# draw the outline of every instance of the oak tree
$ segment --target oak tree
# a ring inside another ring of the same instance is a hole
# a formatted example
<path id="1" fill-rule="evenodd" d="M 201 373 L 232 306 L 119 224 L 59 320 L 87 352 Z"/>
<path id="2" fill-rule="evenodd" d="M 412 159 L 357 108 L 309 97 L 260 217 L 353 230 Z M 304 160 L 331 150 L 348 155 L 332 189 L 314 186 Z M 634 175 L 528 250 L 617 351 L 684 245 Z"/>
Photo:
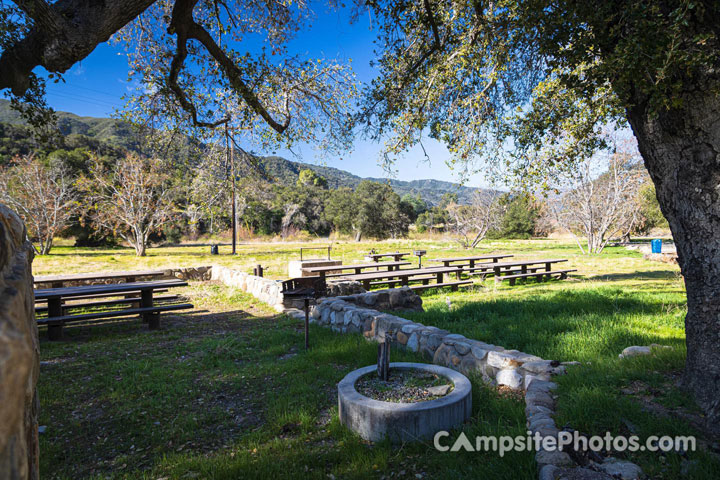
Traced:
<path id="1" fill-rule="evenodd" d="M 388 154 L 403 152 L 425 133 L 445 143 L 459 165 L 467 165 L 474 159 L 487 160 L 502 172 L 513 174 L 523 182 L 552 186 L 554 174 L 606 147 L 601 134 L 603 126 L 613 122 L 630 124 L 644 162 L 656 188 L 659 204 L 672 230 L 688 297 L 686 324 L 687 359 L 684 380 L 714 427 L 720 429 L 720 326 L 716 317 L 720 307 L 720 229 L 718 180 L 720 176 L 720 41 L 720 2 L 713 1 L 532 0 L 528 1 L 376 0 L 368 4 L 379 20 L 380 40 L 379 76 L 368 93 L 362 119 L 376 139 L 390 135 L 387 145 Z"/>

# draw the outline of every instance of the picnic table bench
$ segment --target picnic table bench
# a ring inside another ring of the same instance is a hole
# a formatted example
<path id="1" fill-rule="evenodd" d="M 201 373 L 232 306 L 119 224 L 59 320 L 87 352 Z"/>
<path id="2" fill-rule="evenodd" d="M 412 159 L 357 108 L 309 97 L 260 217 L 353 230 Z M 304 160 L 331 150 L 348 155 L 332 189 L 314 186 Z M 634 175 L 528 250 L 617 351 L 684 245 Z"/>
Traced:
<path id="1" fill-rule="evenodd" d="M 34 276 L 34 283 L 36 288 L 49 283 L 50 288 L 63 288 L 67 282 L 88 281 L 95 281 L 102 283 L 108 280 L 116 280 L 120 279 L 127 283 L 135 282 L 138 278 L 151 279 L 155 279 L 165 276 L 166 270 L 138 270 L 134 271 L 125 271 L 107 272 L 87 273 L 60 275 L 54 275 Z"/>
<path id="2" fill-rule="evenodd" d="M 500 259 L 512 257 L 514 255 L 508 254 L 494 254 L 490 255 L 480 255 L 474 256 L 454 257 L 429 259 L 430 262 L 444 263 L 442 264 L 447 267 L 452 266 L 470 267 L 467 271 L 474 271 L 476 263 L 484 263 L 483 260 L 492 260 L 494 263 L 499 261 Z M 459 266 L 457 262 L 463 262 Z"/>
<path id="3" fill-rule="evenodd" d="M 484 267 L 493 270 L 495 282 L 500 282 L 508 279 L 510 285 L 514 285 L 518 279 L 535 277 L 539 282 L 545 279 L 549 279 L 554 275 L 558 275 L 560 279 L 567 278 L 568 273 L 576 271 L 576 269 L 560 270 L 552 270 L 552 266 L 558 263 L 567 262 L 567 259 L 538 259 L 540 260 L 514 261 L 487 263 L 479 265 L 480 268 Z"/>
<path id="4" fill-rule="evenodd" d="M 369 290 L 372 285 L 387 284 L 392 287 L 397 284 L 404 286 L 408 286 L 411 281 L 422 281 L 423 285 L 416 285 L 409 288 L 417 290 L 432 288 L 436 288 L 448 286 L 455 290 L 460 286 L 471 284 L 470 280 L 461 281 L 460 276 L 462 269 L 458 267 L 432 267 L 430 268 L 420 268 L 400 270 L 385 271 L 346 275 L 344 277 L 348 279 L 361 282 L 366 290 Z M 458 281 L 454 282 L 444 282 L 444 274 L 455 273 Z M 429 284 L 432 279 L 436 280 L 435 284 Z"/>
<path id="5" fill-rule="evenodd" d="M 328 272 L 342 271 L 347 270 L 353 270 L 357 274 L 362 273 L 362 270 L 369 269 L 379 269 L 387 266 L 388 271 L 398 270 L 400 266 L 409 265 L 412 263 L 408 261 L 394 261 L 392 262 L 376 262 L 361 264 L 352 264 L 328 266 L 306 267 L 302 268 L 302 271 L 310 273 L 317 273 L 320 277 L 341 276 L 344 274 L 338 274 L 328 275 Z"/>
<path id="6" fill-rule="evenodd" d="M 170 288 L 188 286 L 187 282 L 178 280 L 168 280 L 102 285 L 95 285 L 42 289 L 35 289 L 35 296 L 37 302 L 47 301 L 47 317 L 37 319 L 38 325 L 48 325 L 48 336 L 50 340 L 62 339 L 63 327 L 65 323 L 88 320 L 136 315 L 140 315 L 151 330 L 158 329 L 160 312 L 195 308 L 192 304 L 187 303 L 179 304 L 158 304 L 154 303 L 153 293 L 160 290 L 165 291 Z M 96 298 L 107 298 L 139 293 L 140 297 L 130 298 L 125 298 L 78 304 L 62 304 L 67 300 L 86 298 L 91 294 Z M 68 314 L 66 310 L 75 309 L 85 309 L 100 306 L 129 304 L 139 305 L 120 309 L 74 314 Z M 155 300 L 168 299 L 160 297 Z"/>
<path id="7" fill-rule="evenodd" d="M 365 255 L 365 257 L 377 262 L 382 258 L 388 257 L 392 257 L 395 261 L 402 261 L 404 257 L 410 255 L 409 251 L 404 253 L 398 252 L 393 253 L 370 253 Z"/>

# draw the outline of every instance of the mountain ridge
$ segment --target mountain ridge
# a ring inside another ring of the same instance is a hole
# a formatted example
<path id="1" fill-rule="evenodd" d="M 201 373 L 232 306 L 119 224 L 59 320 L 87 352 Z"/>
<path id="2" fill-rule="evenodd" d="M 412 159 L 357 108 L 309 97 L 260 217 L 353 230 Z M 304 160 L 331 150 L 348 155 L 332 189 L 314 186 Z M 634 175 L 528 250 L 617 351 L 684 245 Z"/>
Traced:
<path id="1" fill-rule="evenodd" d="M 291 160 L 270 154 L 269 156 L 258 156 L 259 164 L 266 175 L 285 185 L 294 185 L 301 170 L 309 169 L 326 178 L 330 188 L 349 187 L 354 189 L 361 181 L 366 180 L 387 183 L 401 196 L 406 194 L 419 195 L 427 202 L 433 205 L 439 204 L 442 196 L 447 193 L 457 194 L 459 203 L 470 203 L 476 189 L 451 182 L 433 179 L 405 180 L 390 178 L 363 177 L 339 168 Z M 135 152 L 138 144 L 132 137 L 132 126 L 118 119 L 80 116 L 70 112 L 58 112 L 58 128 L 63 135 L 81 135 Z M 11 109 L 9 101 L 0 99 L 0 123 L 21 126 L 26 124 L 17 112 Z"/>

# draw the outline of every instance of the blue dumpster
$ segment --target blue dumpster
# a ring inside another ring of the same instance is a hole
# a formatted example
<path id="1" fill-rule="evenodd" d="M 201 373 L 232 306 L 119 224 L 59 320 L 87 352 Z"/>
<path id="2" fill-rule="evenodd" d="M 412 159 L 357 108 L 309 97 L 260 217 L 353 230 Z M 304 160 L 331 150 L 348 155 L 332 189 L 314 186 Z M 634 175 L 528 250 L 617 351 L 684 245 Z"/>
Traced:
<path id="1" fill-rule="evenodd" d="M 660 239 L 654 239 L 652 240 L 651 241 L 651 252 L 655 254 L 657 254 L 661 253 L 662 249 L 662 240 Z"/>

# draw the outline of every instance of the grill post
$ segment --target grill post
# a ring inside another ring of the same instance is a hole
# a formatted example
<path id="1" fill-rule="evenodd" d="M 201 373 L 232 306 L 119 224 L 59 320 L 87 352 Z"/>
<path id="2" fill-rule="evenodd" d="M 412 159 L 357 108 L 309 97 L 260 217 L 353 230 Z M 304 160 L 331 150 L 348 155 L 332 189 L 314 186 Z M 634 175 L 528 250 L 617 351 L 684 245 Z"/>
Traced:
<path id="1" fill-rule="evenodd" d="M 309 350 L 309 308 L 310 298 L 306 297 L 304 299 L 305 321 L 305 351 Z"/>

